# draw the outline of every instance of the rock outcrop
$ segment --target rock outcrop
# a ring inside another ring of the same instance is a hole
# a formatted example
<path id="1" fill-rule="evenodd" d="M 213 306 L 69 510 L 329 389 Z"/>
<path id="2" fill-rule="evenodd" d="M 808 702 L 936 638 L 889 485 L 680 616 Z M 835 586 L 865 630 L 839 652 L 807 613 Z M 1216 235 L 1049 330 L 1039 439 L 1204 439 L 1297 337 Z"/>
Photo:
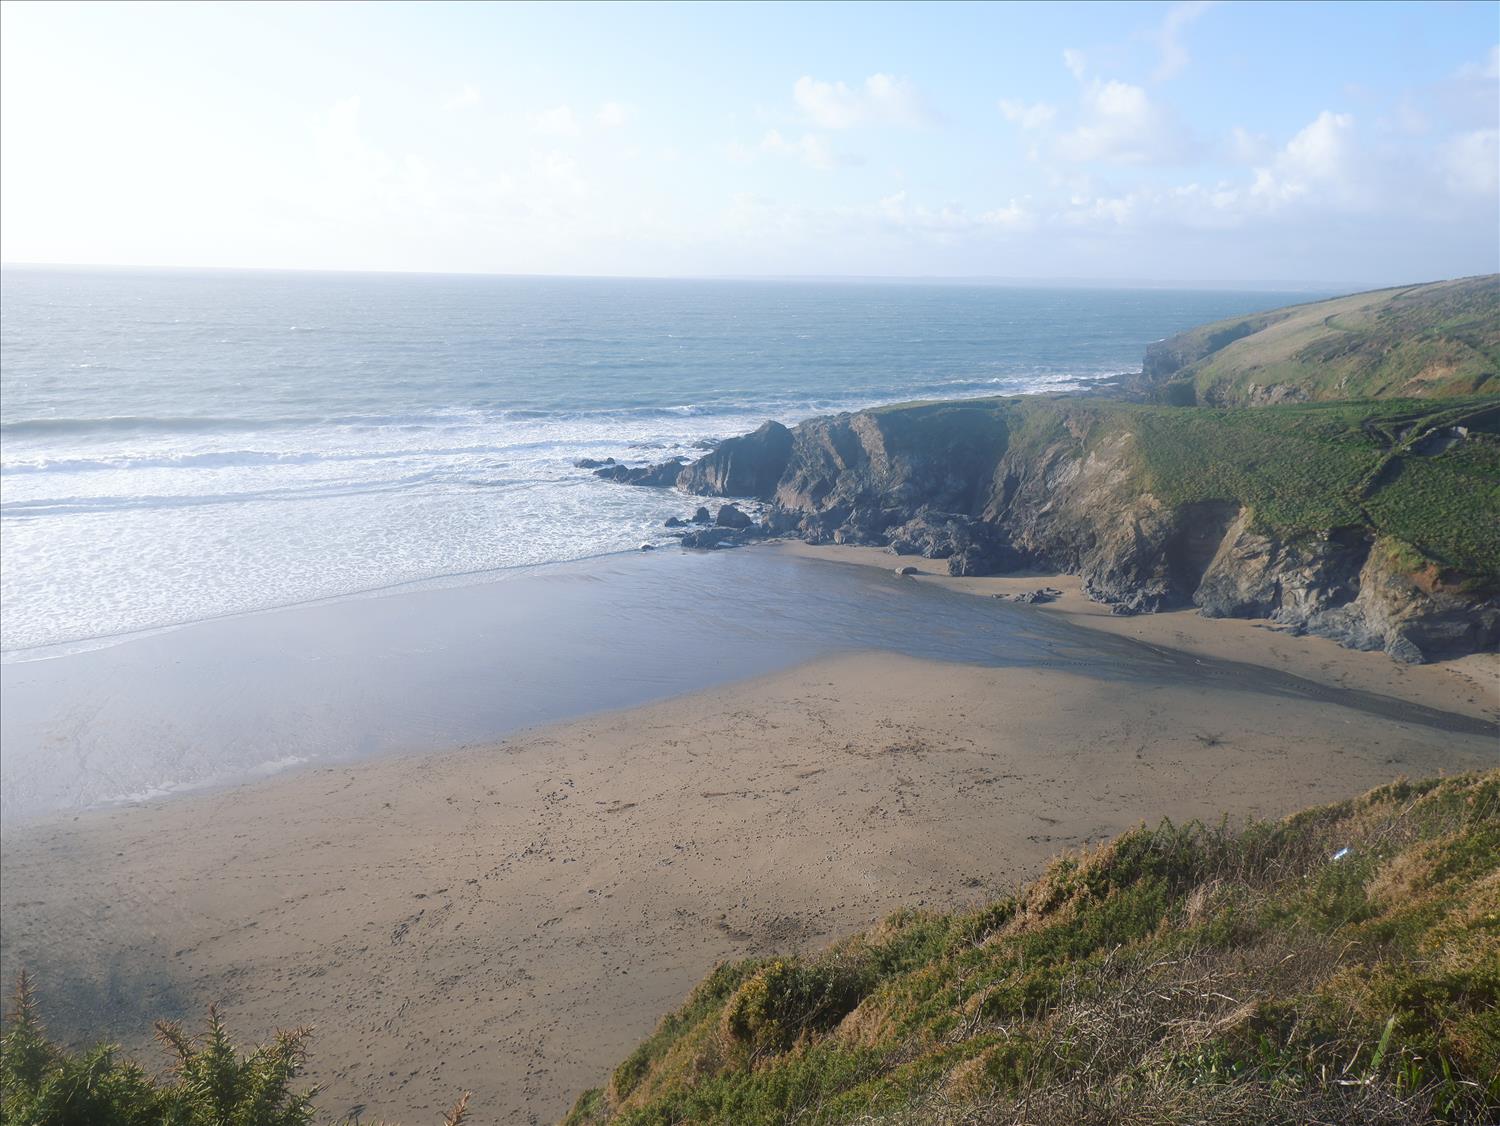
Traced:
<path id="1" fill-rule="evenodd" d="M 716 526 L 684 538 L 686 546 L 710 547 L 779 533 L 815 542 L 883 545 L 898 553 L 946 560 L 951 575 L 982 575 L 1029 567 L 1078 574 L 1086 595 L 1126 614 L 1195 605 L 1212 617 L 1265 618 L 1299 632 L 1323 635 L 1358 649 L 1383 649 L 1399 661 L 1423 660 L 1500 646 L 1500 576 L 1443 575 L 1408 556 L 1376 526 L 1355 522 L 1312 532 L 1276 530 L 1233 490 L 1202 487 L 1188 501 L 1152 484 L 1161 443 L 1144 452 L 1152 414 L 1174 410 L 1064 399 L 926 404 L 811 419 L 789 431 L 771 422 L 750 435 L 722 443 L 711 453 L 674 473 L 669 465 L 620 475 L 619 480 L 674 484 L 689 492 L 765 498 L 770 504 L 760 524 L 723 505 Z"/>
<path id="2" fill-rule="evenodd" d="M 793 442 L 792 432 L 780 423 L 768 421 L 752 433 L 719 443 L 713 451 L 684 469 L 676 482 L 685 491 L 702 495 L 751 498 L 770 500 L 789 458 Z"/>
<path id="3" fill-rule="evenodd" d="M 618 483 L 645 486 L 670 486 L 675 484 L 684 467 L 684 459 L 674 458 L 666 462 L 654 465 L 632 467 L 621 464 L 608 464 L 593 470 L 595 476 Z"/>
<path id="4" fill-rule="evenodd" d="M 715 524 L 720 527 L 735 529 L 742 529 L 751 527 L 754 522 L 750 516 L 732 503 L 722 505 L 715 517 Z"/>

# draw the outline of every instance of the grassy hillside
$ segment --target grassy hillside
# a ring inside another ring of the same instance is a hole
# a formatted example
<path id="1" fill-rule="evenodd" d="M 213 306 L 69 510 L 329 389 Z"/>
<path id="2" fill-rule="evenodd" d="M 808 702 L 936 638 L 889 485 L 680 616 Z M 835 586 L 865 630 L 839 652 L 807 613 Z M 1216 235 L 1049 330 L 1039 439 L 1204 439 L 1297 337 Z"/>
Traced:
<path id="1" fill-rule="evenodd" d="M 1230 319 L 1199 327 L 1152 346 L 1145 362 L 1145 379 L 1168 401 L 1242 405 L 1281 401 L 1394 397 L 1420 398 L 1500 393 L 1500 276 L 1491 275 L 1366 293 Z"/>
<path id="2" fill-rule="evenodd" d="M 1197 825 L 1138 828 L 1102 848 L 1056 861 L 1041 879 L 988 906 L 953 914 L 901 912 L 871 931 L 814 954 L 720 965 L 613 1073 L 607 1087 L 582 1094 L 566 1121 L 571 1125 L 697 1123 L 1494 1122 L 1500 1105 L 1500 770 L 1449 779 L 1391 785 L 1350 801 L 1234 831 Z"/>

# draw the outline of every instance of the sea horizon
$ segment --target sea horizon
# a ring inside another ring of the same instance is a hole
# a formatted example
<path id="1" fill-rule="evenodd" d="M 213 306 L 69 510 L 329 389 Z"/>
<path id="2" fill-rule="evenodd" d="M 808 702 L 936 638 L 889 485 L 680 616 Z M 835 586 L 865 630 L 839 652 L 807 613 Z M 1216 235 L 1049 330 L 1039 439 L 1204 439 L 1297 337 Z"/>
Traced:
<path id="1" fill-rule="evenodd" d="M 787 282 L 794 283 L 990 286 L 1001 288 L 1061 289 L 1225 290 L 1235 292 L 1314 293 L 1324 295 L 1370 291 L 1419 284 L 1435 279 L 1372 280 L 1368 279 L 1158 278 L 1129 276 L 953 274 L 729 273 L 543 272 L 409 268 L 399 269 L 271 265 L 9 261 L 0 261 L 0 270 L 39 271 L 70 270 L 129 273 L 174 272 L 334 275 L 539 280 Z"/>

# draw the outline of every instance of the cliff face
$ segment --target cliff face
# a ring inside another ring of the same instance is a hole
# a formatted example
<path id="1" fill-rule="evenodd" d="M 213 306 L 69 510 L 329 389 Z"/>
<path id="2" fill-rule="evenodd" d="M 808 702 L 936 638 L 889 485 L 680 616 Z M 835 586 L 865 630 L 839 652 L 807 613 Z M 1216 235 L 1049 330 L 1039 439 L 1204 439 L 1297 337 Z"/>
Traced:
<path id="1" fill-rule="evenodd" d="M 704 495 L 742 497 L 765 497 L 773 491 L 789 456 L 793 440 L 792 434 L 785 426 L 769 420 L 753 433 L 724 441 L 709 454 L 685 468 L 677 479 L 678 485 L 686 491 Z"/>
<path id="2" fill-rule="evenodd" d="M 785 433 L 766 429 L 729 443 L 682 471 L 677 486 L 693 493 L 753 496 L 771 502 L 765 530 L 817 541 L 889 545 L 896 551 L 948 559 L 953 574 L 985 574 L 1031 566 L 1079 574 L 1088 595 L 1126 614 L 1194 604 L 1211 617 L 1262 617 L 1360 649 L 1383 649 L 1400 661 L 1416 661 L 1500 646 L 1500 583 L 1481 566 L 1446 570 L 1406 551 L 1399 522 L 1352 519 L 1325 527 L 1277 527 L 1256 510 L 1272 508 L 1265 466 L 1228 440 L 1244 437 L 1232 428 L 1195 436 L 1219 461 L 1248 460 L 1247 477 L 1213 480 L 1192 467 L 1178 468 L 1177 429 L 1162 437 L 1162 425 L 1228 426 L 1216 413 L 1055 400 L 1013 400 L 919 405 L 813 419 Z M 1351 457 L 1346 482 L 1324 482 L 1331 494 L 1348 493 L 1373 462 Z M 1500 440 L 1465 429 L 1466 441 L 1484 442 L 1484 455 L 1500 455 Z M 1268 450 L 1307 438 L 1302 428 L 1272 435 Z M 1309 454 L 1292 447 L 1293 461 L 1308 462 L 1322 446 L 1308 445 Z M 1492 519 L 1481 497 L 1469 519 Z M 1331 442 L 1342 450 L 1347 436 L 1337 432 Z M 1306 487 L 1298 478 L 1271 486 Z"/>

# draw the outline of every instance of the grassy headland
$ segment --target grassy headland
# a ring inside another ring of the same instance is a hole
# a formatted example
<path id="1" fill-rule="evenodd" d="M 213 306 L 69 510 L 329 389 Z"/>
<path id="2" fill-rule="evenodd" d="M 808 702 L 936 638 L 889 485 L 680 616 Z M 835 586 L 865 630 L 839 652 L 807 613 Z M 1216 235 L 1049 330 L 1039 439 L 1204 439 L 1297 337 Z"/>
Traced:
<path id="1" fill-rule="evenodd" d="M 961 913 L 899 912 L 876 928 L 814 955 L 722 963 L 614 1072 L 607 1087 L 582 1094 L 567 1120 L 570 1125 L 712 1123 L 1494 1121 L 1500 1095 L 1500 770 L 1448 779 L 1388 785 L 1356 799 L 1236 830 L 1195 824 L 1137 829 L 1098 849 L 1056 860 L 1041 879 L 994 903 Z"/>
<path id="2" fill-rule="evenodd" d="M 1297 399 L 1346 399 L 1388 397 L 1437 397 L 1495 392 L 1500 374 L 1500 320 L 1495 316 L 1500 297 L 1500 276 L 1490 275 L 1364 293 L 1215 322 L 1166 339 L 1148 349 L 1143 376 L 1169 401 L 1241 405 Z"/>

